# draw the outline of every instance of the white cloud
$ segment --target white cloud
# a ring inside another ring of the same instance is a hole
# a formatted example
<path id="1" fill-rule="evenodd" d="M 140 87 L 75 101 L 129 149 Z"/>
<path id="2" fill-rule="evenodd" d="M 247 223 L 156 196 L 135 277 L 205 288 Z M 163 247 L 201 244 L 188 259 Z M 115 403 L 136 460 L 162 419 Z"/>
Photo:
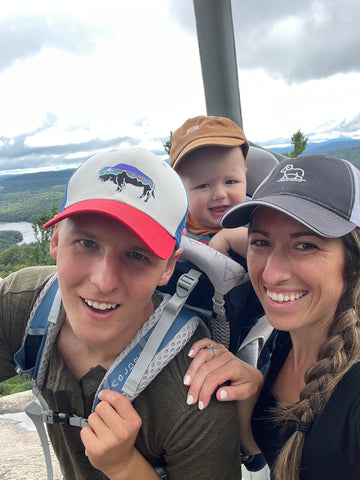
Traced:
<path id="1" fill-rule="evenodd" d="M 0 96 L 0 167 L 22 161 L 39 163 L 67 161 L 72 158 L 82 158 L 97 148 L 109 148 L 114 145 L 139 144 L 161 152 L 163 140 L 188 118 L 206 112 L 192 0 L 105 0 L 101 2 L 93 0 L 35 0 L 31 2 L 15 0 L 0 5 Z M 315 138 L 360 132 L 358 87 L 360 78 L 359 38 L 354 23 L 360 11 L 358 0 L 345 0 L 340 11 L 332 0 L 304 1 L 300 7 L 297 2 L 260 0 L 256 3 L 232 1 L 238 61 L 240 91 L 244 129 L 250 140 L 260 142 L 289 137 L 299 129 Z"/>
<path id="2" fill-rule="evenodd" d="M 283 81 L 270 78 L 263 70 L 256 70 L 241 73 L 239 80 L 243 119 L 245 132 L 252 141 L 262 141 L 280 137 L 290 138 L 293 133 L 300 129 L 307 135 L 323 133 L 323 139 L 341 135 L 341 131 L 336 128 L 344 119 L 350 120 L 358 115 L 360 104 L 355 92 L 360 81 L 360 73 L 335 75 L 329 78 L 325 82 L 321 80 L 313 80 L 290 86 Z M 332 130 L 323 126 L 329 122 L 333 123 L 333 135 L 329 134 Z"/>
<path id="3" fill-rule="evenodd" d="M 65 130 L 59 126 L 55 126 L 43 131 L 42 131 L 30 137 L 27 137 L 25 141 L 25 145 L 31 147 L 45 146 L 58 145 L 58 146 L 62 145 L 81 143 L 89 141 L 93 138 L 88 130 L 81 129 L 77 129 L 70 131 Z"/>

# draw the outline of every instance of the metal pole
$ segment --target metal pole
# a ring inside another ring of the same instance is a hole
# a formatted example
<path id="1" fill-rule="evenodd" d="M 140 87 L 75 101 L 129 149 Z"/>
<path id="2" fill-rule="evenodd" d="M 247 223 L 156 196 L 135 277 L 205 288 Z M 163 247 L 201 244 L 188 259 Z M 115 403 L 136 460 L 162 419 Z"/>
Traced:
<path id="1" fill-rule="evenodd" d="M 242 120 L 237 66 L 231 4 L 231 0 L 193 0 L 202 72 L 207 114 L 226 117 L 231 119 L 243 128 Z"/>

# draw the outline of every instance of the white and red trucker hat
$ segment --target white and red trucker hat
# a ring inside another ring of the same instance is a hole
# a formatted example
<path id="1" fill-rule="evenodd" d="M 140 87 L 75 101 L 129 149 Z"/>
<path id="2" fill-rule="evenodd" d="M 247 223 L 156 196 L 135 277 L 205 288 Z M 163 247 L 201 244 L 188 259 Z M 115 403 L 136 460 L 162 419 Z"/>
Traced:
<path id="1" fill-rule="evenodd" d="M 300 156 L 294 159 L 288 159 L 278 164 L 256 190 L 253 195 L 251 200 L 236 206 L 226 212 L 221 221 L 222 226 L 226 228 L 232 228 L 248 224 L 255 209 L 260 206 L 266 206 L 284 213 L 288 215 L 318 234 L 325 237 L 334 238 L 342 237 L 360 225 L 360 170 L 348 161 L 325 155 L 316 154 Z"/>
<path id="2" fill-rule="evenodd" d="M 107 151 L 96 154 L 84 162 L 74 173 L 67 184 L 64 201 L 60 212 L 42 226 L 47 228 L 68 217 L 85 213 L 95 213 L 108 216 L 123 224 L 139 238 L 149 249 L 153 253 L 161 259 L 166 259 L 171 256 L 175 248 L 180 246 L 181 238 L 185 224 L 188 211 L 188 201 L 185 188 L 178 174 L 163 160 L 154 154 L 142 148 L 131 148 Z"/>

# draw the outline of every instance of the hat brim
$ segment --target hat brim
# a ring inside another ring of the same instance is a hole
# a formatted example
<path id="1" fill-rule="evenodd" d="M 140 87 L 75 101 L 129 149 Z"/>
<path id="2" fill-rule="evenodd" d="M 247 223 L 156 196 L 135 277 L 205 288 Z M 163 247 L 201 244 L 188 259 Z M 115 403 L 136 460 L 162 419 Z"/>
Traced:
<path id="1" fill-rule="evenodd" d="M 68 207 L 43 225 L 43 228 L 48 228 L 69 217 L 86 213 L 93 213 L 107 216 L 119 222 L 125 226 L 141 240 L 152 253 L 161 259 L 166 259 L 170 258 L 175 248 L 176 240 L 167 231 L 148 215 L 133 207 L 127 204 L 112 200 L 100 199 L 93 199 L 76 203 Z"/>
<path id="2" fill-rule="evenodd" d="M 234 228 L 248 224 L 256 208 L 262 206 L 271 208 L 286 214 L 316 233 L 327 238 L 339 238 L 351 232 L 356 226 L 355 224 L 333 212 L 319 205 L 305 199 L 292 195 L 281 195 L 264 197 L 258 200 L 251 200 L 236 206 L 229 210 L 221 219 L 221 225 L 225 228 Z"/>
<path id="3" fill-rule="evenodd" d="M 196 139 L 186 146 L 180 153 L 173 163 L 170 160 L 170 165 L 176 170 L 181 163 L 184 157 L 193 151 L 201 147 L 215 146 L 232 147 L 247 145 L 245 140 L 239 138 L 227 137 L 214 137 L 210 136 Z M 248 146 L 247 148 L 244 157 L 246 157 L 248 152 Z"/>

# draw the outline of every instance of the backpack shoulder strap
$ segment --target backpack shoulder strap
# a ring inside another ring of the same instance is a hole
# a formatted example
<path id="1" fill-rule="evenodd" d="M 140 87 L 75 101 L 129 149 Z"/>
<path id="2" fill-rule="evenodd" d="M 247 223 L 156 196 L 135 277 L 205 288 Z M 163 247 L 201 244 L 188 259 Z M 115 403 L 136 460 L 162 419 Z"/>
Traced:
<path id="1" fill-rule="evenodd" d="M 60 309 L 61 303 L 61 296 L 58 288 L 57 275 L 55 274 L 47 283 L 37 299 L 34 305 L 29 318 L 24 337 L 22 347 L 14 354 L 14 360 L 17 366 L 16 370 L 18 374 L 24 373 L 28 375 L 33 386 L 33 393 L 39 399 L 41 406 L 35 402 L 31 402 L 25 409 L 25 412 L 33 422 L 37 430 L 42 446 L 46 464 L 48 480 L 53 480 L 53 472 L 48 438 L 42 418 L 43 409 L 47 409 L 48 407 L 46 402 L 43 398 L 37 385 L 37 378 L 42 359 L 48 332 L 49 326 L 56 323 Z"/>
<path id="2" fill-rule="evenodd" d="M 205 311 L 194 306 L 187 304 L 186 306 L 191 309 L 206 317 L 212 332 L 212 338 L 216 341 L 223 344 L 227 348 L 229 348 L 230 342 L 230 323 L 226 313 L 225 302 L 225 296 L 235 287 L 249 282 L 249 276 L 244 267 L 234 260 L 202 242 L 187 236 L 182 236 L 181 243 L 183 251 L 178 262 L 189 262 L 205 273 L 214 289 L 211 300 L 212 304 L 212 310 Z"/>
<path id="3" fill-rule="evenodd" d="M 30 315 L 26 329 L 23 343 L 19 350 L 14 354 L 14 360 L 17 366 L 17 373 L 21 374 L 24 373 L 28 375 L 32 383 L 36 382 L 48 333 L 49 326 L 56 323 L 60 309 L 61 303 L 61 298 L 56 273 L 48 281 L 35 303 Z"/>
<path id="4" fill-rule="evenodd" d="M 243 266 L 231 258 L 214 249 L 208 245 L 195 239 L 190 238 L 186 236 L 182 236 L 181 242 L 181 246 L 184 250 L 181 255 L 179 261 L 189 261 L 205 273 L 213 285 L 216 292 L 223 295 L 227 294 L 232 288 L 245 282 L 249 281 L 249 277 Z"/>
<path id="5" fill-rule="evenodd" d="M 270 337 L 274 329 L 270 324 L 266 316 L 264 315 L 259 318 L 254 326 L 250 330 L 247 335 L 242 342 L 236 354 L 237 357 L 254 366 L 257 366 L 258 361 L 261 352 L 266 342 Z"/>
<path id="6" fill-rule="evenodd" d="M 193 269 L 180 277 L 175 294 L 168 300 L 160 316 L 146 338 L 146 343 L 140 351 L 138 357 L 135 350 L 140 348 L 140 343 L 138 339 L 134 339 L 132 343 L 137 342 L 130 354 L 126 357 L 128 362 L 125 373 L 119 372 L 119 367 L 116 363 L 116 372 L 112 367 L 108 372 L 99 388 L 94 401 L 94 408 L 98 402 L 98 392 L 104 388 L 110 388 L 119 391 L 124 394 L 132 401 L 152 380 L 164 367 L 183 347 L 194 333 L 199 321 L 195 314 L 184 307 L 185 302 L 195 287 L 201 274 L 198 270 Z M 166 359 L 161 359 L 161 352 L 165 347 L 172 352 L 166 355 Z M 177 347 L 172 350 L 168 348 L 175 338 Z M 147 375 L 148 369 L 156 373 L 151 378 Z M 120 356 L 126 355 L 126 349 Z"/>

